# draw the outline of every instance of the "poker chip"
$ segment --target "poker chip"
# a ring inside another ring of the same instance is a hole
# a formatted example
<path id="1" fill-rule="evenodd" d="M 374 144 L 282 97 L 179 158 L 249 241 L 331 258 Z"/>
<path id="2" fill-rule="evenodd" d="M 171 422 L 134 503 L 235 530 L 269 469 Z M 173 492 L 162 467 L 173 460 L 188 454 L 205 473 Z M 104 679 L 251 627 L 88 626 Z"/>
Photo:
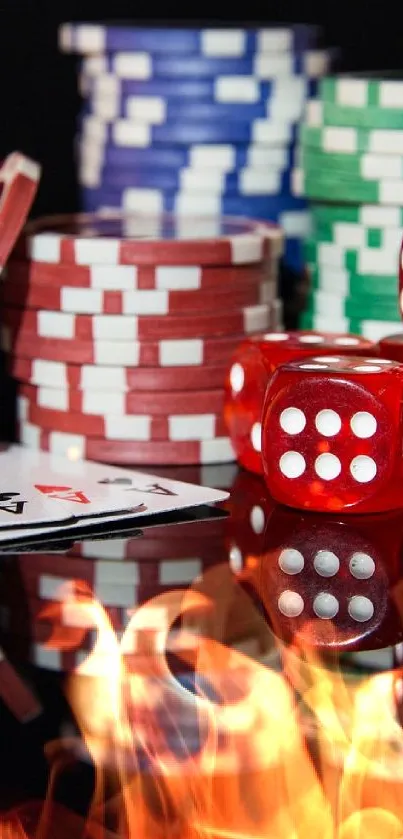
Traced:
<path id="1" fill-rule="evenodd" d="M 226 435 L 226 430 L 222 413 L 161 415 L 109 414 L 100 415 L 63 411 L 39 406 L 25 395 L 18 397 L 17 407 L 20 420 L 34 424 L 50 431 L 60 431 L 90 437 L 98 437 L 107 440 L 138 441 L 180 441 L 207 440 Z"/>
<path id="2" fill-rule="evenodd" d="M 401 237 L 403 190 L 401 141 L 403 134 L 399 125 L 399 98 L 402 94 L 403 86 L 398 80 L 358 75 L 323 78 L 319 86 L 320 96 L 308 106 L 307 125 L 302 129 L 299 162 L 300 170 L 295 173 L 296 194 L 300 194 L 300 187 L 311 203 L 312 223 L 310 234 L 304 250 L 311 281 L 311 292 L 307 299 L 307 311 L 302 322 L 306 328 L 325 328 L 336 317 L 339 326 L 377 340 L 391 332 L 400 319 L 396 293 L 398 257 Z"/>
<path id="3" fill-rule="evenodd" d="M 13 153 L 6 158 L 0 169 L 0 184 L 2 188 L 0 203 L 0 268 L 3 268 L 24 225 L 32 206 L 38 188 L 41 170 L 38 164 L 18 153 Z"/>
<path id="4" fill-rule="evenodd" d="M 282 234 L 278 226 L 234 218 L 228 219 L 217 217 L 183 219 L 171 216 L 113 213 L 103 214 L 46 217 L 27 225 L 24 244 L 28 257 L 35 261 L 53 263 L 65 262 L 88 266 L 101 265 L 196 265 L 200 266 L 241 265 L 260 262 L 266 258 L 277 258 L 282 252 Z"/>
<path id="5" fill-rule="evenodd" d="M 129 56 L 115 52 L 109 53 L 100 59 L 84 58 L 82 62 L 82 72 L 84 76 L 98 75 L 104 73 L 115 75 L 119 78 L 126 78 L 143 80 L 152 79 L 188 78 L 193 79 L 214 78 L 224 76 L 251 76 L 259 80 L 268 80 L 296 75 L 317 78 L 326 74 L 330 68 L 332 52 L 324 50 L 308 50 L 303 52 L 259 53 L 246 58 L 232 57 L 212 57 L 157 55 L 144 51 L 140 53 L 131 52 Z"/>
<path id="6" fill-rule="evenodd" d="M 253 282 L 245 285 L 212 288 L 207 290 L 175 291 L 156 290 L 108 291 L 70 286 L 49 286 L 48 282 L 38 282 L 24 286 L 23 282 L 16 281 L 18 276 L 22 279 L 24 271 L 16 272 L 8 266 L 7 278 L 0 286 L 0 299 L 4 307 L 19 306 L 24 299 L 24 306 L 30 309 L 53 310 L 75 314 L 145 316 L 143 315 L 182 315 L 187 312 L 191 316 L 196 311 L 199 316 L 210 315 L 218 308 L 224 307 L 228 310 L 236 310 L 272 301 L 276 294 L 276 284 L 274 276 L 261 284 Z M 224 282 L 226 274 L 222 274 Z"/>
<path id="7" fill-rule="evenodd" d="M 214 289 L 214 293 L 257 285 L 276 277 L 278 265 L 278 257 L 268 261 L 241 265 L 204 266 L 195 264 L 167 265 L 161 263 L 153 265 L 116 265 L 98 263 L 89 265 L 73 264 L 66 262 L 50 262 L 9 260 L 5 276 L 29 288 L 34 285 L 43 285 L 47 287 L 63 287 L 88 288 L 98 292 L 111 292 L 120 293 L 127 292 L 152 291 L 161 292 L 156 300 L 164 300 L 165 309 L 162 303 L 157 302 L 158 310 L 153 312 L 167 314 L 169 310 L 161 293 L 185 291 L 206 291 Z M 186 305 L 182 295 L 177 295 L 178 306 Z M 197 306 L 199 299 L 197 295 L 193 300 L 192 306 Z M 137 295 L 140 300 L 142 295 Z"/>
<path id="8" fill-rule="evenodd" d="M 82 435 L 63 432 L 48 432 L 35 424 L 19 421 L 19 433 L 22 444 L 34 449 L 62 455 L 70 459 L 85 459 L 117 465 L 139 465 L 180 464 L 231 462 L 236 458 L 229 439 L 225 436 L 197 441 L 136 441 L 106 440 L 99 437 L 86 437 Z"/>
<path id="9" fill-rule="evenodd" d="M 90 340 L 95 342 L 114 341 L 118 343 L 132 341 L 141 344 L 146 342 L 177 339 L 229 336 L 263 331 L 270 326 L 272 315 L 272 305 L 268 303 L 227 311 L 224 320 L 221 313 L 196 315 L 188 313 L 185 318 L 181 315 L 152 316 L 140 315 L 95 315 L 75 314 L 47 310 L 35 311 L 21 308 L 3 307 L 1 315 L 3 323 L 13 330 L 18 330 L 18 335 L 23 341 L 32 335 L 42 338 L 53 338 L 70 341 L 79 340 Z"/>
<path id="10" fill-rule="evenodd" d="M 366 299 L 367 297 L 391 300 L 396 298 L 398 290 L 398 283 L 395 275 L 380 275 L 376 274 L 370 275 L 357 274 L 319 262 L 318 266 L 309 270 L 312 289 L 322 290 L 326 292 L 336 294 L 342 297 L 353 297 Z"/>
<path id="11" fill-rule="evenodd" d="M 154 54 L 194 55 L 226 57 L 230 56 L 239 57 L 256 53 L 280 53 L 305 49 L 316 44 L 319 32 L 317 27 L 309 25 L 275 26 L 260 29 L 248 28 L 168 28 L 143 28 L 131 26 L 119 26 L 107 24 L 67 23 L 61 26 L 59 32 L 59 45 L 62 52 L 84 54 L 113 52 L 117 50 L 126 51 L 146 50 Z"/>
<path id="12" fill-rule="evenodd" d="M 190 395 L 194 391 L 197 395 L 212 388 L 222 388 L 227 368 L 227 362 L 197 365 L 137 368 L 121 366 L 100 366 L 88 364 L 76 365 L 57 361 L 38 358 L 21 358 L 13 354 L 9 359 L 9 371 L 15 379 L 35 385 L 53 389 L 61 387 L 94 392 L 102 394 L 106 391 L 116 391 L 123 395 L 133 390 L 152 394 L 151 398 L 160 391 L 185 392 Z"/>
<path id="13" fill-rule="evenodd" d="M 326 331 L 337 329 L 338 331 L 353 332 L 375 342 L 379 341 L 391 334 L 391 330 L 395 332 L 400 328 L 403 330 L 403 325 L 401 326 L 399 321 L 383 320 L 375 317 L 371 319 L 334 317 L 332 313 L 327 312 L 326 316 L 316 314 L 310 311 L 305 311 L 301 318 L 301 328 L 306 329 L 312 329 Z"/>
<path id="14" fill-rule="evenodd" d="M 175 414 L 204 414 L 211 413 L 218 414 L 222 411 L 224 399 L 222 389 L 198 391 L 156 392 L 133 390 L 127 392 L 107 390 L 102 391 L 87 389 L 80 390 L 65 387 L 61 388 L 22 384 L 19 389 L 19 393 L 27 398 L 39 407 L 74 413 L 99 415 L 106 414 L 113 409 L 113 413 L 119 415 L 128 415 L 133 414 L 142 415 L 155 414 L 165 416 Z"/>

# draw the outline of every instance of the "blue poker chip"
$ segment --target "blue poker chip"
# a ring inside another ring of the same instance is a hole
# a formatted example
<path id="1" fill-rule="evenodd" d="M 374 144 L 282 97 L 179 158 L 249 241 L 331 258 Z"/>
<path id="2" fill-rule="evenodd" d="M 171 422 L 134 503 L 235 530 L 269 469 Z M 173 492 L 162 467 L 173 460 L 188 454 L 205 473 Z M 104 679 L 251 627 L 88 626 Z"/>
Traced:
<path id="1" fill-rule="evenodd" d="M 80 74 L 80 85 L 82 94 L 86 97 L 93 95 L 110 99 L 119 105 L 128 97 L 136 96 L 147 97 L 160 97 L 174 104 L 182 104 L 183 99 L 190 99 L 190 104 L 204 102 L 209 105 L 215 102 L 222 104 L 266 104 L 267 100 L 276 97 L 291 99 L 314 95 L 318 84 L 317 80 L 294 75 L 263 81 L 251 76 L 208 79 L 191 79 L 187 77 L 174 79 L 150 79 L 141 80 L 120 78 L 115 75 L 91 74 L 89 62 L 86 71 Z"/>
<path id="2" fill-rule="evenodd" d="M 98 189 L 81 188 L 81 205 L 85 213 L 101 210 L 123 210 L 131 212 L 140 208 L 145 212 L 156 213 L 166 212 L 181 214 L 217 216 L 230 215 L 275 221 L 284 213 L 306 209 L 308 203 L 303 199 L 295 198 L 288 193 L 272 196 L 244 196 L 197 193 L 178 193 L 138 188 L 115 189 L 104 187 Z"/>
<path id="3" fill-rule="evenodd" d="M 181 55 L 194 54 L 206 57 L 213 56 L 223 57 L 227 56 L 240 57 L 246 56 L 259 52 L 270 52 L 299 51 L 314 46 L 320 37 L 320 27 L 308 25 L 272 25 L 262 28 L 152 28 L 138 27 L 130 24 L 118 25 L 111 23 L 96 24 L 84 23 L 68 23 L 61 26 L 59 32 L 59 43 L 63 52 L 82 54 L 121 51 L 144 50 L 151 53 Z"/>
<path id="4" fill-rule="evenodd" d="M 259 54 L 243 58 L 211 58 L 188 56 L 174 56 L 154 55 L 150 53 L 107 53 L 102 56 L 89 57 L 82 60 L 82 70 L 85 75 L 111 74 L 119 78 L 142 79 L 195 79 L 214 78 L 226 76 L 252 76 L 259 80 L 269 80 L 286 77 L 294 74 L 314 78 L 320 77 L 330 70 L 332 51 L 318 50 L 310 52 L 267 54 Z"/>
<path id="5" fill-rule="evenodd" d="M 303 270 L 305 262 L 304 255 L 304 240 L 297 238 L 286 238 L 283 259 L 285 264 L 297 272 L 301 272 Z"/>
<path id="6" fill-rule="evenodd" d="M 159 169 L 160 170 L 140 168 L 136 170 L 114 169 L 108 168 L 103 171 L 102 178 L 97 178 L 92 169 L 83 166 L 80 175 L 80 183 L 87 187 L 101 186 L 108 190 L 119 190 L 134 188 L 156 189 L 165 192 L 212 192 L 219 195 L 260 196 L 276 195 L 285 191 L 290 192 L 291 182 L 291 170 L 271 169 L 265 168 L 243 169 L 236 173 L 227 174 L 214 170 L 199 170 L 183 169 L 179 170 Z"/>
<path id="7" fill-rule="evenodd" d="M 269 120 L 257 120 L 249 122 L 223 122 L 219 123 L 187 122 L 189 123 L 173 122 L 156 125 L 127 120 L 117 120 L 107 124 L 95 117 L 83 117 L 81 121 L 81 133 L 85 140 L 92 140 L 100 145 L 109 144 L 119 147 L 129 147 L 146 148 L 157 144 L 179 145 L 234 143 L 253 144 L 273 146 L 280 146 L 295 142 L 297 136 L 298 122 L 273 122 Z"/>
<path id="8" fill-rule="evenodd" d="M 307 98 L 302 98 L 298 101 L 283 101 L 281 108 L 277 100 L 269 99 L 264 103 L 243 104 L 231 103 L 215 103 L 197 102 L 186 104 L 173 102 L 161 99 L 156 102 L 145 101 L 141 98 L 130 97 L 116 103 L 107 98 L 99 100 L 94 96 L 89 96 L 82 113 L 86 116 L 94 116 L 110 122 L 118 118 L 124 118 L 142 121 L 151 124 L 158 124 L 182 122 L 196 122 L 215 123 L 223 121 L 236 122 L 247 122 L 257 119 L 293 121 L 302 119 Z"/>
<path id="9" fill-rule="evenodd" d="M 291 143 L 276 146 L 238 145 L 227 144 L 223 145 L 179 146 L 160 145 L 156 148 L 127 148 L 105 145 L 100 150 L 98 146 L 79 137 L 77 150 L 82 170 L 96 177 L 97 181 L 102 181 L 105 172 L 109 169 L 123 169 L 127 171 L 136 170 L 140 167 L 158 169 L 179 170 L 183 168 L 211 169 L 223 172 L 235 172 L 242 168 L 263 168 L 284 170 L 291 167 L 294 157 L 294 147 Z"/>

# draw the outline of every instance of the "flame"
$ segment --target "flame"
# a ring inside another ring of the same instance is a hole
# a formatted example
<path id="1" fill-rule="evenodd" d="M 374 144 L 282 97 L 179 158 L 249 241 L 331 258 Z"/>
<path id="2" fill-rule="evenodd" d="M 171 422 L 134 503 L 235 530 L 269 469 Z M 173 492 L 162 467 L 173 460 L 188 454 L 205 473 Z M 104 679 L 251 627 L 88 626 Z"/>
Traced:
<path id="1" fill-rule="evenodd" d="M 131 612 L 121 638 L 114 629 L 109 615 L 84 583 L 66 587 L 58 604 L 51 604 L 42 614 L 53 626 L 47 643 L 61 649 L 73 649 L 90 629 L 96 631 L 95 645 L 69 679 L 67 694 L 83 738 L 66 740 L 51 746 L 47 753 L 54 766 L 62 766 L 68 757 L 84 756 L 82 743 L 96 770 L 96 785 L 84 832 L 71 832 L 89 839 L 288 839 L 395 839 L 403 837 L 403 797 L 400 792 L 403 775 L 403 735 L 395 709 L 403 694 L 403 681 L 396 671 L 363 678 L 343 678 L 335 659 L 324 661 L 316 651 L 298 642 L 286 647 L 277 640 L 225 565 L 211 570 L 188 591 L 173 591 L 155 598 Z M 251 629 L 260 642 L 257 658 L 242 651 L 241 633 Z M 236 640 L 231 648 L 224 642 L 229 626 Z M 3 839 L 18 839 L 25 835 L 14 828 Z M 60 608 L 65 619 L 61 631 Z M 264 662 L 271 657 L 272 667 Z"/>

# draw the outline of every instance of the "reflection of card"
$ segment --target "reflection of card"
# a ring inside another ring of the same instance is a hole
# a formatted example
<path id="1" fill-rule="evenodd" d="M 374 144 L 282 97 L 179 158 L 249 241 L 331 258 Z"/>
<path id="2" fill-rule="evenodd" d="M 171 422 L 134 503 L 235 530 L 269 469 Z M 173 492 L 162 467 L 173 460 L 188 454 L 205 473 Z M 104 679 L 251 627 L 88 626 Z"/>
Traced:
<path id="1" fill-rule="evenodd" d="M 155 475 L 131 471 L 81 460 L 73 461 L 51 454 L 43 453 L 17 446 L 4 445 L 0 451 L 0 542 L 10 538 L 10 528 L 16 538 L 31 529 L 40 529 L 44 532 L 52 531 L 54 527 L 68 526 L 83 520 L 89 525 L 92 519 L 109 517 L 112 521 L 117 515 L 148 516 L 223 501 L 228 497 L 228 493 L 191 484 L 159 478 Z"/>

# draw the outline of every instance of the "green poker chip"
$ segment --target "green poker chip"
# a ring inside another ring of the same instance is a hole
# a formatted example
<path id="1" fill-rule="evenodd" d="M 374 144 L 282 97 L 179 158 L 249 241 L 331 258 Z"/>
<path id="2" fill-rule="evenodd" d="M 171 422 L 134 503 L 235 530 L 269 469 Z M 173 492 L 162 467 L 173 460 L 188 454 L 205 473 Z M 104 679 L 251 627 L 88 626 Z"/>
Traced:
<path id="1" fill-rule="evenodd" d="M 339 154 L 347 158 L 364 154 L 396 156 L 403 158 L 403 151 L 401 134 L 395 130 L 382 130 L 362 128 L 356 128 L 349 126 L 318 126 L 307 124 L 303 124 L 300 129 L 300 141 L 302 148 L 328 155 Z"/>
<path id="2" fill-rule="evenodd" d="M 332 171 L 328 173 L 322 170 L 314 174 L 309 171 L 304 173 L 304 193 L 306 197 L 318 200 L 330 200 L 335 202 L 358 203 L 370 203 L 403 206 L 403 183 L 391 180 L 387 181 L 368 181 L 358 178 L 348 177 L 341 172 Z"/>
<path id="3" fill-rule="evenodd" d="M 393 298 L 388 304 L 384 299 L 365 297 L 367 298 L 343 297 L 323 291 L 315 290 L 308 299 L 307 309 L 315 314 L 323 316 L 367 320 L 378 320 L 396 322 L 401 322 L 401 318 L 399 310 L 397 298 Z"/>
<path id="4" fill-rule="evenodd" d="M 403 75 L 399 72 L 392 72 L 388 71 L 373 73 L 342 74 L 335 76 L 329 76 L 321 80 L 319 87 L 321 99 L 327 103 L 365 108 L 376 107 L 381 109 L 389 107 L 393 104 L 394 108 L 401 108 L 403 101 Z"/>
<path id="5" fill-rule="evenodd" d="M 401 320 L 398 327 L 389 321 L 367 319 L 347 318 L 337 320 L 335 317 L 322 317 L 307 311 L 300 318 L 299 329 L 313 329 L 319 331 L 330 331 L 328 332 L 341 331 L 348 332 L 359 335 L 371 340 L 377 341 L 397 332 L 403 332 L 403 326 Z"/>
<path id="6" fill-rule="evenodd" d="M 364 301 L 373 299 L 391 301 L 397 300 L 398 294 L 398 282 L 397 277 L 362 276 L 355 274 L 329 269 L 325 266 L 317 264 L 313 266 L 309 266 L 309 274 L 312 289 L 319 290 L 329 293 L 342 295 L 346 297 L 353 297 Z"/>
<path id="7" fill-rule="evenodd" d="M 352 223 L 335 222 L 334 224 L 321 223 L 312 225 L 311 232 L 311 240 L 317 243 L 330 244 L 336 244 L 348 250 L 358 251 L 363 249 L 374 250 L 390 248 L 390 239 L 386 239 L 387 233 L 393 233 L 399 246 L 402 236 L 402 232 L 401 228 L 388 229 L 386 234 L 385 229 L 368 227 Z"/>
<path id="8" fill-rule="evenodd" d="M 379 181 L 383 179 L 403 179 L 403 155 L 396 159 L 386 155 L 339 154 L 323 152 L 314 150 L 310 147 L 302 147 L 301 162 L 306 177 L 312 175 L 324 173 L 327 177 L 333 174 L 337 179 L 340 175 L 361 179 L 365 182 Z"/>
<path id="9" fill-rule="evenodd" d="M 382 108 L 375 106 L 356 107 L 352 106 L 335 104 L 327 102 L 323 102 L 323 108 L 322 112 L 324 125 L 359 128 L 365 128 L 399 130 L 403 129 L 403 109 L 389 108 Z"/>
<path id="10" fill-rule="evenodd" d="M 337 223 L 346 223 L 360 225 L 367 228 L 382 229 L 403 227 L 403 209 L 399 206 L 378 206 L 365 203 L 360 205 L 357 201 L 355 206 L 344 202 L 328 203 L 328 195 L 326 201 L 314 202 L 310 205 L 310 210 L 314 226 L 325 224 L 332 226 Z"/>
<path id="11" fill-rule="evenodd" d="M 362 250 L 352 249 L 345 249 L 336 244 L 319 242 L 311 238 L 306 240 L 303 245 L 303 251 L 305 259 L 308 263 L 317 264 L 338 272 L 364 276 L 376 277 L 381 276 L 384 280 L 384 284 L 391 288 L 390 278 L 393 279 L 396 288 L 398 269 L 398 246 L 394 250 L 389 249 L 387 253 L 381 255 L 381 260 L 377 259 L 375 251 L 371 254 L 371 249 Z"/>

